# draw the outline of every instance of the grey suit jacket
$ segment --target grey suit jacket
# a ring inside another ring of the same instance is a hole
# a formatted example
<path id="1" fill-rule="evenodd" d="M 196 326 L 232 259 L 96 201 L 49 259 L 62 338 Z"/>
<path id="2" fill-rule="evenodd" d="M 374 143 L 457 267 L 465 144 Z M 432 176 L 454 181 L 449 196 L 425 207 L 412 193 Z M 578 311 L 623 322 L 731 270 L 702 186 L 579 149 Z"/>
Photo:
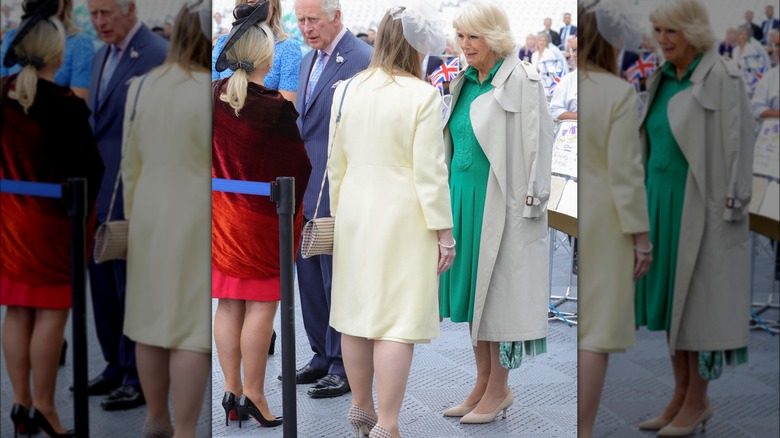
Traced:
<path id="1" fill-rule="evenodd" d="M 163 62 L 167 54 L 168 42 L 142 24 L 119 61 L 98 105 L 98 92 L 102 77 L 102 70 L 109 52 L 109 45 L 105 45 L 98 50 L 93 60 L 92 71 L 89 92 L 88 106 L 92 112 L 89 121 L 98 144 L 99 150 L 105 166 L 104 176 L 98 193 L 97 204 L 97 217 L 99 222 L 106 221 L 115 182 L 121 159 L 121 149 L 125 104 L 130 80 L 142 75 Z M 122 188 L 120 184 L 112 213 L 112 219 L 124 219 Z"/>
<path id="2" fill-rule="evenodd" d="M 300 114 L 297 123 L 312 165 L 312 171 L 304 197 L 304 216 L 308 219 L 313 218 L 323 176 L 326 168 L 331 108 L 335 86 L 339 81 L 348 79 L 368 67 L 372 53 L 370 46 L 347 31 L 339 42 L 324 69 L 312 93 L 308 110 L 304 106 L 304 99 L 311 71 L 313 67 L 317 51 L 313 50 L 305 55 L 301 63 L 297 92 L 296 107 Z M 317 217 L 330 217 L 329 198 L 329 187 L 325 184 Z"/>

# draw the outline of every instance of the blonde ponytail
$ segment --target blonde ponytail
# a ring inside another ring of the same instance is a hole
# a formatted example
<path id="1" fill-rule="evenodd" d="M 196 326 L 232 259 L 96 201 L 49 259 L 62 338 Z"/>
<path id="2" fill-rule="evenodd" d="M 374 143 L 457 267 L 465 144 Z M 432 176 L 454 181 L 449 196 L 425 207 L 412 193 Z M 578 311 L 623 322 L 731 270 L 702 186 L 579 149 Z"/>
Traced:
<path id="1" fill-rule="evenodd" d="M 248 29 L 234 45 L 229 48 L 226 57 L 228 61 L 228 65 L 234 72 L 228 81 L 226 93 L 220 94 L 220 100 L 229 104 L 234 110 L 237 117 L 245 104 L 248 86 L 248 73 L 257 70 L 270 70 L 273 61 L 274 45 L 273 34 L 266 24 L 261 24 Z"/>
<path id="2" fill-rule="evenodd" d="M 9 91 L 8 97 L 18 101 L 27 115 L 34 102 L 37 90 L 38 70 L 51 63 L 60 60 L 64 52 L 65 38 L 65 33 L 63 25 L 55 16 L 39 22 L 13 49 L 24 67 L 17 77 L 14 89 Z"/>
<path id="3" fill-rule="evenodd" d="M 248 82 L 248 76 L 246 70 L 242 69 L 238 69 L 234 73 L 228 80 L 226 93 L 224 93 L 220 96 L 220 100 L 229 104 L 234 110 L 236 116 L 239 116 L 239 112 L 244 106 L 247 94 Z"/>

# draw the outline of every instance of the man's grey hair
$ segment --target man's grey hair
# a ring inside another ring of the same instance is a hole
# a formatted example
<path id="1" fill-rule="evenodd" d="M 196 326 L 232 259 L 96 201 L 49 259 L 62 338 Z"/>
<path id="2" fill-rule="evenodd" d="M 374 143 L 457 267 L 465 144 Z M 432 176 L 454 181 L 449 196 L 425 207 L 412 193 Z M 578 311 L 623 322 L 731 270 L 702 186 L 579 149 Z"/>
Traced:
<path id="1" fill-rule="evenodd" d="M 137 12 L 137 8 L 138 6 L 136 0 L 116 0 L 116 1 L 122 8 L 124 12 L 128 12 L 129 10 L 129 5 L 132 3 L 136 5 L 136 14 Z"/>
<path id="2" fill-rule="evenodd" d="M 329 20 L 332 21 L 335 19 L 335 15 L 337 10 L 341 10 L 340 0 L 322 0 L 322 7 L 323 11 L 325 11 L 327 15 Z M 295 0 L 293 4 L 293 10 L 297 1 Z"/>

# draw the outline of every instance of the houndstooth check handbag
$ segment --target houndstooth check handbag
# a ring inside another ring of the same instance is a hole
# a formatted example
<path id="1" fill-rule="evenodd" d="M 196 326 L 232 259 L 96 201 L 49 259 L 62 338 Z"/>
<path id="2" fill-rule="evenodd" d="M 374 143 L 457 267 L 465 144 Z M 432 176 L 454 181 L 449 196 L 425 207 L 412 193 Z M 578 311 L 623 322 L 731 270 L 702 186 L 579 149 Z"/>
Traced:
<path id="1" fill-rule="evenodd" d="M 120 220 L 110 220 L 115 202 L 121 176 L 121 170 L 118 169 L 113 192 L 108 211 L 107 221 L 98 227 L 95 234 L 93 254 L 94 260 L 98 264 L 113 260 L 125 260 L 127 256 L 129 221 L 124 219 Z M 128 129 L 123 141 L 123 153 L 129 132 L 136 115 L 136 108 L 139 94 L 146 76 L 145 74 L 141 79 L 135 97 L 133 109 L 128 126 Z"/>
<path id="2" fill-rule="evenodd" d="M 301 253 L 302 258 L 307 259 L 314 256 L 323 255 L 328 255 L 333 253 L 333 245 L 335 221 L 335 217 L 323 217 L 317 218 L 317 215 L 327 175 L 327 163 L 316 205 L 313 219 L 306 223 L 302 230 Z M 350 79 L 347 83 L 343 92 L 336 119 L 335 125 L 328 152 L 328 160 L 330 159 L 333 143 L 340 123 L 341 115 L 341 110 L 347 90 L 352 79 Z"/>

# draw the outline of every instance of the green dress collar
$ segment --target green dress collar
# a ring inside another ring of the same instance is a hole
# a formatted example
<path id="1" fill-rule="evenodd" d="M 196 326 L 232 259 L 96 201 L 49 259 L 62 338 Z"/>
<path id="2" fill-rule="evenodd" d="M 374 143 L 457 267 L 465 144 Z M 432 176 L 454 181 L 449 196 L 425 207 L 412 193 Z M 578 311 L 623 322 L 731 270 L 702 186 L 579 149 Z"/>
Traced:
<path id="1" fill-rule="evenodd" d="M 662 68 L 662 74 L 667 77 L 681 82 L 685 81 L 689 81 L 691 76 L 703 57 L 703 53 L 697 56 L 692 63 L 691 63 L 682 77 L 678 79 L 676 72 L 676 66 L 667 60 Z"/>
<path id="2" fill-rule="evenodd" d="M 483 84 L 479 83 L 478 75 L 478 71 L 474 66 L 469 66 L 465 73 L 465 78 L 479 85 L 482 85 L 486 83 L 491 84 L 494 77 L 502 64 L 504 60 L 500 59 L 497 63 L 491 70 L 488 75 L 483 82 Z"/>

